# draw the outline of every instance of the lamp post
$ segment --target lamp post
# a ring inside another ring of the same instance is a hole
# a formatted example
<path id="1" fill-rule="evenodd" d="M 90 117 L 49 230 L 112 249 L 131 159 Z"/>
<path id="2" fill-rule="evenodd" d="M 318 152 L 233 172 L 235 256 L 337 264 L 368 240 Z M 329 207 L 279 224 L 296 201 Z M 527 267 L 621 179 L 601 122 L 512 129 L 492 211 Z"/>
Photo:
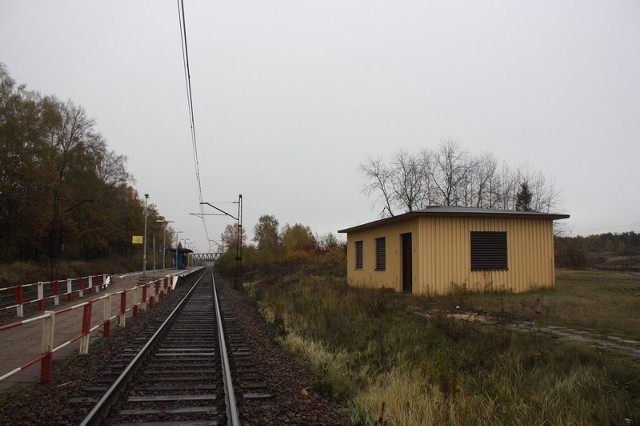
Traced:
<path id="1" fill-rule="evenodd" d="M 178 267 L 178 254 L 179 238 L 179 234 L 183 232 L 184 231 L 177 231 L 176 234 L 176 239 L 175 244 L 176 242 L 175 255 L 175 268 L 177 271 Z"/>
<path id="2" fill-rule="evenodd" d="M 162 250 L 163 256 L 162 269 L 164 270 L 166 266 L 165 264 L 166 256 L 166 230 L 168 223 L 173 223 L 173 221 L 161 220 L 159 219 L 155 221 L 164 224 L 163 233 L 163 241 Z"/>
<path id="3" fill-rule="evenodd" d="M 147 248 L 147 220 L 148 210 L 147 212 L 149 194 L 145 193 L 145 199 L 144 222 L 144 233 L 143 242 L 144 246 L 143 251 L 143 277 L 147 276 L 146 275 Z"/>
<path id="4" fill-rule="evenodd" d="M 154 232 L 152 236 L 152 243 L 153 261 L 153 273 L 157 272 L 156 271 L 156 233 Z"/>

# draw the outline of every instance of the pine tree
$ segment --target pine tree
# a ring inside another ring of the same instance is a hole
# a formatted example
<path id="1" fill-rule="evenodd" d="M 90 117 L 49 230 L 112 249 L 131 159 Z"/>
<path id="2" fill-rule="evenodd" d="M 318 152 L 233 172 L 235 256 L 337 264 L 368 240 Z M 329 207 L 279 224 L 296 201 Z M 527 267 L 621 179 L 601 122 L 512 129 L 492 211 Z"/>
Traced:
<path id="1" fill-rule="evenodd" d="M 517 194 L 516 199 L 516 206 L 515 204 L 516 211 L 532 211 L 531 207 L 531 203 L 533 195 L 529 189 L 528 183 L 525 181 L 520 184 L 520 190 Z"/>

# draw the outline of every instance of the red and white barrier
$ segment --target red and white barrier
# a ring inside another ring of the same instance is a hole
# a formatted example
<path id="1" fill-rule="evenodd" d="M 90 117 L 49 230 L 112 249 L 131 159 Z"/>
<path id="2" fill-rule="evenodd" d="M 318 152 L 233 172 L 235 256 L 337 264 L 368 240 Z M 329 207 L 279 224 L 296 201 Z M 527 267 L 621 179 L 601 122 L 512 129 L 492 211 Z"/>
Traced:
<path id="1" fill-rule="evenodd" d="M 66 292 L 60 292 L 60 281 L 41 282 L 0 288 L 0 312 L 16 308 L 16 316 L 20 318 L 24 317 L 24 306 L 37 305 L 37 310 L 44 311 L 46 302 L 52 300 L 54 306 L 59 306 L 60 302 L 60 296 L 66 296 L 67 300 L 71 302 L 76 294 L 81 299 L 85 293 L 97 293 L 102 289 L 106 289 L 109 285 L 111 280 L 111 276 L 106 274 L 92 276 L 66 279 Z M 94 279 L 99 282 L 94 286 Z"/>
<path id="2" fill-rule="evenodd" d="M 53 353 L 80 339 L 80 354 L 88 354 L 91 334 L 96 329 L 102 328 L 104 337 L 109 337 L 111 333 L 111 321 L 117 318 L 119 326 L 124 327 L 126 323 L 126 318 L 129 311 L 134 316 L 138 315 L 140 309 L 152 308 L 163 296 L 174 289 L 177 278 L 170 277 L 160 279 L 136 286 L 132 288 L 106 294 L 88 301 L 79 304 L 54 311 L 48 311 L 43 315 L 1 326 L 0 332 L 41 320 L 43 325 L 42 350 L 41 355 L 10 371 L 0 377 L 1 381 L 41 361 L 41 368 L 40 381 L 44 383 L 50 381 L 52 377 L 52 371 Z M 53 338 L 55 331 L 56 318 L 81 308 L 83 310 L 80 330 L 79 334 L 55 347 Z M 103 314 L 101 320 L 94 324 L 92 320 L 93 305 L 102 302 Z M 112 300 L 115 296 L 120 298 L 118 313 L 112 315 Z M 132 294 L 130 305 L 127 299 L 127 294 Z M 150 289 L 152 296 L 146 298 Z M 88 289 L 93 287 L 90 280 Z M 140 291 L 142 295 L 142 301 L 139 296 Z M 171 279 L 173 285 L 169 284 Z"/>

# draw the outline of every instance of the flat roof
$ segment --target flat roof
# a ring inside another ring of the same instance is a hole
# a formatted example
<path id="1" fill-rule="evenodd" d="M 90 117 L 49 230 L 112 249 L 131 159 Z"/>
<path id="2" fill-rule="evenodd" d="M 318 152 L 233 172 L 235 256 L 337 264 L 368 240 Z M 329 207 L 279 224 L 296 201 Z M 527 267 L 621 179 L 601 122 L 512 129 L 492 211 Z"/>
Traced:
<path id="1" fill-rule="evenodd" d="M 179 248 L 178 251 L 179 254 L 185 254 L 194 253 L 193 250 L 186 248 Z M 170 252 L 175 253 L 176 251 L 176 249 L 172 247 L 168 247 L 164 250 L 167 252 Z"/>
<path id="2" fill-rule="evenodd" d="M 418 217 L 498 217 L 502 218 L 506 217 L 555 220 L 570 218 L 569 214 L 544 213 L 529 211 L 522 211 L 504 210 L 480 208 L 451 206 L 437 206 L 405 213 L 400 215 L 389 217 L 348 228 L 340 230 L 337 233 L 346 233 L 353 232 L 381 225 L 413 218 Z"/>

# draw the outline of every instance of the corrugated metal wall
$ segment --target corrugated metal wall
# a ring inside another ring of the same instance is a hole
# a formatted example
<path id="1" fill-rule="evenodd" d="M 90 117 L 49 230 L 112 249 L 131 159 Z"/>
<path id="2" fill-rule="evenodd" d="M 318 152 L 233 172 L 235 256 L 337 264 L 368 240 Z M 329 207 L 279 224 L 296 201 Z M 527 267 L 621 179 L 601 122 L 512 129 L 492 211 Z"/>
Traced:
<path id="1" fill-rule="evenodd" d="M 347 272 L 348 280 L 351 285 L 381 288 L 392 288 L 398 291 L 402 291 L 401 262 L 401 234 L 410 232 L 415 240 L 418 234 L 418 221 L 413 219 L 348 234 L 347 242 L 348 246 Z M 386 271 L 375 271 L 376 258 L 375 247 L 375 238 L 386 237 Z M 363 241 L 363 269 L 355 269 L 355 241 Z M 414 259 L 413 272 L 413 281 L 414 289 L 417 282 L 416 269 L 416 263 L 418 257 L 416 251 L 416 243 L 414 239 L 413 245 Z"/>
<path id="2" fill-rule="evenodd" d="M 392 288 L 398 291 L 402 291 L 401 262 L 401 234 L 411 232 L 413 239 L 413 294 L 445 294 L 461 289 L 476 291 L 507 290 L 515 292 L 522 292 L 538 287 L 553 287 L 555 278 L 552 221 L 546 219 L 500 218 L 432 217 L 420 217 L 348 234 L 348 278 L 351 285 Z M 470 231 L 507 231 L 509 271 L 471 271 L 470 252 Z M 386 236 L 387 266 L 385 271 L 375 271 L 375 238 Z M 363 241 L 363 269 L 355 270 L 355 243 L 358 239 Z"/>
<path id="3" fill-rule="evenodd" d="M 552 287 L 554 283 L 554 271 L 552 221 L 543 219 L 434 217 L 432 218 L 419 218 L 421 225 L 420 251 L 419 266 L 419 281 L 414 288 L 416 293 L 429 294 L 444 294 L 459 289 L 478 291 L 505 290 L 517 292 L 527 291 L 535 287 Z M 471 271 L 470 252 L 470 231 L 507 231 L 508 261 L 509 271 Z"/>

